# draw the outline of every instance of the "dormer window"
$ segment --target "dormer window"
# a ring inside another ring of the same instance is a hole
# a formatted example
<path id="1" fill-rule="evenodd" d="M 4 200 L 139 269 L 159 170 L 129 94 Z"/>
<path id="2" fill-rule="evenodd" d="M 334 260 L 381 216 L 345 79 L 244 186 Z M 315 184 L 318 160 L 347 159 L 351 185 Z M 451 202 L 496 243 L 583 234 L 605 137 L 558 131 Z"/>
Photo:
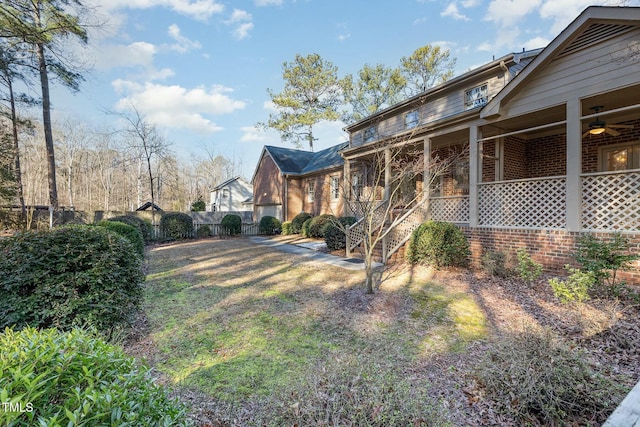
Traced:
<path id="1" fill-rule="evenodd" d="M 465 91 L 465 110 L 469 110 L 475 108 L 484 106 L 488 101 L 488 88 L 487 83 L 480 85 L 473 88 Z"/>
<path id="2" fill-rule="evenodd" d="M 364 131 L 364 142 L 367 143 L 372 141 L 375 140 L 376 136 L 376 128 L 375 126 L 371 126 Z"/>
<path id="3" fill-rule="evenodd" d="M 419 112 L 417 111 L 412 111 L 405 114 L 405 129 L 409 129 L 413 128 L 417 126 L 419 121 Z"/>

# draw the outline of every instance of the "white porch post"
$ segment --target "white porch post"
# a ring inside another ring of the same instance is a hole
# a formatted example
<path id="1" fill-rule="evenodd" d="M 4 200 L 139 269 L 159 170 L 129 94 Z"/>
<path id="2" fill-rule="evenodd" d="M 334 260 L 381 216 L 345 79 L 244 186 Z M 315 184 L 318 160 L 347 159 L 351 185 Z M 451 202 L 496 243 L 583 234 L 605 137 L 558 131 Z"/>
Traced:
<path id="1" fill-rule="evenodd" d="M 390 148 L 385 148 L 384 153 L 385 170 L 384 173 L 384 195 L 383 197 L 385 201 L 389 200 L 390 194 L 391 172 L 391 152 Z"/>
<path id="2" fill-rule="evenodd" d="M 350 167 L 350 163 L 349 159 L 345 159 L 344 162 L 343 174 L 344 172 L 343 181 L 343 201 L 344 199 L 343 208 L 343 216 L 350 216 L 351 214 L 349 205 L 350 203 L 351 194 L 350 192 L 351 186 L 350 182 L 351 178 Z"/>
<path id="3" fill-rule="evenodd" d="M 566 105 L 566 147 L 567 145 L 566 155 L 566 227 L 568 231 L 580 231 L 582 227 L 581 214 L 581 200 L 582 196 L 580 175 L 582 170 L 582 158 L 581 125 L 580 119 L 581 111 L 580 101 L 577 99 L 569 99 Z"/>
<path id="4" fill-rule="evenodd" d="M 481 158 L 479 155 L 478 139 L 481 132 L 477 125 L 474 125 L 469 128 L 469 227 L 478 227 L 478 185 L 481 168 Z"/>

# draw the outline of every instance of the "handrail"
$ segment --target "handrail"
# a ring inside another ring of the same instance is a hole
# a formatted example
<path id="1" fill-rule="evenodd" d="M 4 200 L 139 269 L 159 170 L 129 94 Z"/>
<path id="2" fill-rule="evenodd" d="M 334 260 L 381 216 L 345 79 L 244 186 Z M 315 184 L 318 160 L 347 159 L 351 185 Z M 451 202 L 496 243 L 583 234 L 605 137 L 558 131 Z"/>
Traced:
<path id="1" fill-rule="evenodd" d="M 364 239 L 363 233 L 364 229 L 364 222 L 367 216 L 363 216 L 345 230 L 346 246 L 346 256 L 350 257 L 352 250 L 360 244 L 361 244 Z M 387 209 L 388 201 L 383 201 L 375 207 L 373 212 L 374 228 L 376 228 L 383 225 L 385 218 L 383 213 L 380 219 L 380 215 L 379 211 L 384 211 Z"/>
<path id="2" fill-rule="evenodd" d="M 392 223 L 384 233 L 382 237 L 383 252 L 382 261 L 384 263 L 401 247 L 409 240 L 414 230 L 427 220 L 429 214 L 428 209 L 428 204 L 429 198 L 425 198 L 417 204 L 398 219 Z M 393 234 L 398 232 L 398 236 Z"/>

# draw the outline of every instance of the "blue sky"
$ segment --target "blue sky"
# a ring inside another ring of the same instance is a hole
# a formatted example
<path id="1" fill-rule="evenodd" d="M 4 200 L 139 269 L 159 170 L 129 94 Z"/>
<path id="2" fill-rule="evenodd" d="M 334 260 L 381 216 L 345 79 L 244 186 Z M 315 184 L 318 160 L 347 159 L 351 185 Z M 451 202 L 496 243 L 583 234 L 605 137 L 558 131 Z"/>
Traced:
<path id="1" fill-rule="evenodd" d="M 640 6 L 640 0 L 598 2 L 579 0 L 291 0 L 85 0 L 85 4 L 95 4 L 98 19 L 105 24 L 99 31 L 91 31 L 89 45 L 83 52 L 92 68 L 77 95 L 57 87 L 53 93 L 54 119 L 71 116 L 96 126 L 110 125 L 115 119 L 104 110 L 120 111 L 133 103 L 172 143 L 173 151 L 187 161 L 192 154 L 203 156 L 206 150 L 242 161 L 242 175 L 251 177 L 263 145 L 293 146 L 282 142 L 277 133 L 257 131 L 254 124 L 267 120 L 271 110 L 267 88 L 279 92 L 283 87 L 282 64 L 293 60 L 296 54 L 317 53 L 338 67 L 340 76 L 357 73 L 365 63 L 398 66 L 400 59 L 425 44 L 438 45 L 448 49 L 457 60 L 456 75 L 511 52 L 545 46 L 589 4 Z M 346 140 L 342 122 L 322 123 L 316 127 L 316 151 Z"/>

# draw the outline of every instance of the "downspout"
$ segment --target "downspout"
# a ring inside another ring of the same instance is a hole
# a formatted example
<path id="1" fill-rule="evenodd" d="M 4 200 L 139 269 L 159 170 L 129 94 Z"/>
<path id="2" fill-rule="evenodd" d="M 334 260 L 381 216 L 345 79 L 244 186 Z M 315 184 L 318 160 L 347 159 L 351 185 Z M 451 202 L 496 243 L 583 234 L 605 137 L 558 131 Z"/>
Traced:
<path id="1" fill-rule="evenodd" d="M 504 84 L 506 85 L 507 81 L 508 83 L 508 79 L 507 77 L 509 74 L 509 69 L 506 65 L 504 61 L 502 60 L 499 65 L 500 67 L 504 72 Z"/>
<path id="2" fill-rule="evenodd" d="M 287 205 L 288 195 L 288 176 L 284 174 L 283 175 L 283 204 L 282 202 L 283 208 L 283 222 L 287 221 L 288 211 Z"/>

